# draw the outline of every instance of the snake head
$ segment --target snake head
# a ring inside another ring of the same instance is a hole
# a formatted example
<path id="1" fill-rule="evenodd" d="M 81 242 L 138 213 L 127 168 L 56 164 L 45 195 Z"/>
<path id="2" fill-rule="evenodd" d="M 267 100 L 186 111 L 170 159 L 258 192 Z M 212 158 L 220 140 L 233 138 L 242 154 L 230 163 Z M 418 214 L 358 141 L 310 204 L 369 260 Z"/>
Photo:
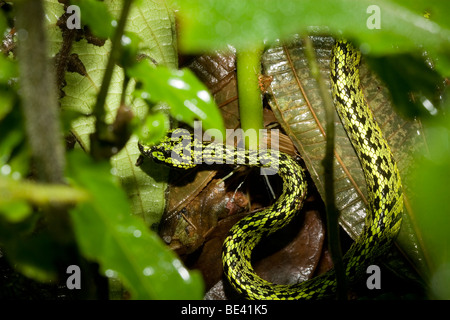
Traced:
<path id="1" fill-rule="evenodd" d="M 164 164 L 175 168 L 186 169 L 192 168 L 196 166 L 194 159 L 194 145 L 195 141 L 193 136 L 187 129 L 175 129 L 177 130 L 170 131 L 166 137 L 156 145 L 153 146 L 149 146 L 138 144 L 140 150 L 143 155 L 154 160 L 156 162 Z"/>

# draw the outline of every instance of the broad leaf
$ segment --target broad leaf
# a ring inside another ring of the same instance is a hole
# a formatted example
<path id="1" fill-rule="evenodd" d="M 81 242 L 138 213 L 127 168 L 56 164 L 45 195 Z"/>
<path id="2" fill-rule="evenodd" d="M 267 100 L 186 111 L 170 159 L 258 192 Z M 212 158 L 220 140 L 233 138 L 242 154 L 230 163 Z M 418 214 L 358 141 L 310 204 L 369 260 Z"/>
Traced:
<path id="1" fill-rule="evenodd" d="M 75 151 L 70 154 L 68 159 L 69 175 L 75 185 L 83 188 L 91 194 L 91 201 L 79 204 L 71 213 L 77 241 L 84 255 L 99 263 L 102 271 L 107 276 L 118 276 L 128 286 L 134 299 L 200 299 L 202 295 L 202 283 L 198 274 L 189 272 L 173 252 L 168 249 L 157 235 L 148 229 L 141 219 L 131 215 L 129 203 L 126 195 L 111 175 L 111 166 L 105 162 L 95 162 L 82 152 Z"/>
<path id="2" fill-rule="evenodd" d="M 193 127 L 195 120 L 200 120 L 205 129 L 218 129 L 225 135 L 225 130 L 222 118 L 212 97 L 207 90 L 206 86 L 199 81 L 192 72 L 188 69 L 177 70 L 164 67 L 153 67 L 148 60 L 144 60 L 128 70 L 130 76 L 140 80 L 143 84 L 143 91 L 140 96 L 154 103 L 162 102 L 167 102 L 170 106 L 170 111 L 177 120 L 185 122 Z"/>
<path id="3" fill-rule="evenodd" d="M 450 48 L 450 29 L 446 14 L 450 9 L 450 3 L 446 1 L 426 1 L 414 2 L 402 0 L 393 1 L 385 0 L 324 0 L 320 1 L 312 0 L 295 1 L 289 0 L 249 0 L 245 1 L 239 0 L 220 1 L 210 0 L 178 0 L 180 21 L 184 36 L 180 40 L 182 48 L 189 51 L 214 50 L 232 45 L 239 49 L 249 48 L 264 41 L 272 42 L 278 39 L 288 40 L 296 33 L 304 34 L 318 29 L 334 35 L 355 40 L 364 51 L 377 55 L 395 52 L 402 52 L 419 48 L 426 48 L 438 62 L 438 66 L 442 74 L 448 76 L 450 72 L 450 62 L 446 51 Z M 426 19 L 422 8 L 431 11 L 430 19 Z"/>
<path id="4" fill-rule="evenodd" d="M 308 30 L 311 26 L 322 27 L 328 27 L 336 32 L 340 30 L 344 32 L 346 36 L 357 37 L 375 52 L 397 50 L 390 45 L 394 41 L 401 49 L 412 48 L 419 44 L 441 48 L 443 40 L 448 45 L 450 41 L 450 30 L 447 24 L 438 25 L 427 19 L 420 13 L 414 11 L 406 3 L 399 4 L 385 0 L 362 0 L 358 1 L 348 0 L 337 1 L 331 0 L 324 0 L 319 3 L 313 0 L 306 0 L 299 2 L 295 2 L 288 0 L 280 0 L 276 2 L 265 0 L 250 0 L 246 1 L 236 0 L 225 1 L 203 0 L 179 0 L 181 22 L 185 32 L 181 44 L 190 49 L 209 49 L 223 47 L 230 43 L 239 47 L 250 47 L 256 41 L 273 41 L 281 37 L 285 39 L 295 33 Z M 380 15 L 380 28 L 374 29 L 370 24 L 370 16 L 379 11 Z M 449 5 L 441 1 L 436 7 L 444 11 L 448 11 Z"/>

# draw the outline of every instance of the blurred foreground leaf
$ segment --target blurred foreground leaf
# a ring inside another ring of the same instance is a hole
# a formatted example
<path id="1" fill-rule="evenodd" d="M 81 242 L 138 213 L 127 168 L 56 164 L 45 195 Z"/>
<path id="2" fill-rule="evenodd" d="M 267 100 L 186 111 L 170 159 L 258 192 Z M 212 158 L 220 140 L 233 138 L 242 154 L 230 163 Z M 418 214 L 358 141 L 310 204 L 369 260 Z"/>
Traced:
<path id="1" fill-rule="evenodd" d="M 202 283 L 198 274 L 189 272 L 171 250 L 167 248 L 156 234 L 148 230 L 142 220 L 131 215 L 130 208 L 126 195 L 114 180 L 111 174 L 111 166 L 105 162 L 95 162 L 86 155 L 80 152 L 75 151 L 69 154 L 68 161 L 69 175 L 75 184 L 91 192 L 92 200 L 81 204 L 71 211 L 77 241 L 84 255 L 90 259 L 97 261 L 100 265 L 102 273 L 108 276 L 118 276 L 130 290 L 134 299 L 202 299 Z"/>
<path id="2" fill-rule="evenodd" d="M 18 212 L 6 212 L 12 207 L 3 203 L 0 207 L 0 244 L 5 253 L 7 259 L 14 268 L 29 278 L 44 282 L 52 281 L 57 279 L 59 274 L 55 262 L 63 256 L 67 252 L 61 252 L 61 247 L 52 240 L 46 232 L 35 232 L 38 214 L 29 214 L 26 203 L 22 201 L 22 213 Z M 26 212 L 26 216 L 19 216 Z"/>
<path id="3" fill-rule="evenodd" d="M 383 82 L 388 86 L 394 107 L 403 115 L 412 119 L 418 116 L 423 117 L 437 115 L 440 103 L 436 92 L 443 82 L 442 77 L 426 63 L 424 59 L 407 54 L 380 57 L 368 57 L 368 62 L 372 70 L 376 71 Z"/>
<path id="4" fill-rule="evenodd" d="M 93 33 L 95 35 L 102 38 L 107 38 L 111 36 L 113 31 L 113 27 L 112 23 L 113 19 L 104 2 L 93 0 L 76 0 L 71 3 L 80 6 L 81 20 L 82 22 L 90 26 Z M 101 19 L 98 18 L 101 17 Z"/>
<path id="5" fill-rule="evenodd" d="M 448 229 L 450 225 L 450 205 L 448 197 L 448 177 L 450 177 L 450 150 L 449 145 L 450 137 L 449 123 L 445 126 L 438 125 L 428 129 L 429 140 L 430 156 L 418 156 L 418 161 L 417 169 L 414 173 L 414 178 L 416 182 L 414 186 L 414 192 L 419 196 L 414 199 L 412 204 L 416 212 L 416 218 L 422 234 L 423 241 L 428 253 L 428 259 L 430 260 L 431 270 L 429 277 L 429 286 L 431 298 L 445 299 L 450 299 L 450 258 L 449 254 L 450 242 L 450 235 Z"/>
<path id="6" fill-rule="evenodd" d="M 162 140 L 167 133 L 169 129 L 170 125 L 170 121 L 168 117 L 165 113 L 161 112 L 156 112 L 148 115 L 144 120 L 144 124 L 139 126 L 140 131 L 135 133 L 139 136 L 139 141 L 141 141 L 151 145 L 155 144 Z"/>
<path id="7" fill-rule="evenodd" d="M 216 49 L 230 44 L 240 47 L 249 47 L 257 41 L 272 41 L 280 38 L 285 39 L 293 34 L 308 30 L 312 27 L 328 27 L 335 32 L 340 29 L 347 37 L 356 37 L 373 51 L 377 52 L 397 50 L 390 45 L 394 42 L 402 49 L 411 48 L 419 44 L 432 46 L 437 49 L 450 44 L 450 30 L 447 25 L 440 25 L 424 18 L 422 14 L 415 12 L 406 3 L 398 4 L 385 0 L 361 0 L 357 1 L 349 0 L 336 1 L 332 0 L 324 0 L 319 2 L 312 0 L 295 1 L 287 0 L 272 1 L 268 0 L 249 0 L 245 1 L 237 0 L 222 1 L 208 0 L 179 0 L 181 23 L 185 32 L 181 44 L 188 49 Z M 374 9 L 380 11 L 381 24 L 379 29 L 369 28 L 370 16 L 375 13 Z M 450 8 L 448 3 L 441 1 L 437 6 L 442 10 Z"/>
<path id="8" fill-rule="evenodd" d="M 152 66 L 149 60 L 144 60 L 128 70 L 129 75 L 142 81 L 144 92 L 141 92 L 141 97 L 154 103 L 161 102 L 166 102 L 171 106 L 170 111 L 177 120 L 185 122 L 193 127 L 195 120 L 201 120 L 205 129 L 217 129 L 225 135 L 225 131 L 221 115 L 212 97 L 207 90 L 206 86 L 199 81 L 193 73 L 189 69 L 177 70 L 164 67 L 156 67 Z"/>

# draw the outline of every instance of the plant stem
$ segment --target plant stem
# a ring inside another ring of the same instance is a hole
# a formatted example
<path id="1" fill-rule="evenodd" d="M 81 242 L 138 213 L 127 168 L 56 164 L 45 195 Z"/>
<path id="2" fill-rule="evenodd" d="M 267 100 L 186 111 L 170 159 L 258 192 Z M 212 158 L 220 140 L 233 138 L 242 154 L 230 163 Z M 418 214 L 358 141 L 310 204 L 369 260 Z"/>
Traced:
<path id="1" fill-rule="evenodd" d="M 95 132 L 94 137 L 91 141 L 91 153 L 93 157 L 97 159 L 101 157 L 102 152 L 100 151 L 101 145 L 100 146 L 101 140 L 106 139 L 108 132 L 107 125 L 105 121 L 106 112 L 105 107 L 106 100 L 114 69 L 116 63 L 120 57 L 122 44 L 121 43 L 127 20 L 133 0 L 124 0 L 120 18 L 113 37 L 112 39 L 111 52 L 108 60 L 100 89 L 93 112 L 96 120 L 95 125 Z"/>
<path id="2" fill-rule="evenodd" d="M 62 184 L 42 184 L 26 181 L 17 181 L 10 179 L 0 177 L 0 204 L 14 200 L 25 200 L 37 206 L 47 206 L 58 203 L 59 204 L 75 204 L 91 199 L 88 193 L 80 189 L 73 188 Z"/>
<path id="3" fill-rule="evenodd" d="M 258 82 L 258 78 L 261 73 L 261 57 L 263 50 L 263 46 L 262 45 L 250 50 L 237 52 L 237 77 L 240 117 L 241 127 L 245 133 L 250 129 L 255 130 L 257 139 L 256 144 L 245 142 L 246 147 L 258 148 L 259 142 L 259 129 L 263 129 L 263 110 L 262 97 Z"/>
<path id="4" fill-rule="evenodd" d="M 325 156 L 322 162 L 324 169 L 325 193 L 325 200 L 327 220 L 327 231 L 329 248 L 334 265 L 336 275 L 337 289 L 337 298 L 340 300 L 347 300 L 347 280 L 343 263 L 339 232 L 339 222 L 338 224 L 339 214 L 335 202 L 334 171 L 334 161 L 335 121 L 335 115 L 334 104 L 328 89 L 320 73 L 311 39 L 307 35 L 304 38 L 305 47 L 305 51 L 310 68 L 311 74 L 318 84 L 321 97 L 324 104 L 326 119 L 326 149 Z"/>
<path id="5" fill-rule="evenodd" d="M 65 157 L 62 132 L 59 117 L 59 108 L 57 98 L 57 90 L 55 76 L 48 57 L 47 44 L 43 5 L 41 0 L 22 0 L 17 2 L 17 28 L 19 36 L 18 59 L 20 70 L 20 90 L 27 134 L 33 159 L 37 169 L 38 179 L 43 182 L 62 183 L 64 177 Z"/>
<path id="6" fill-rule="evenodd" d="M 64 185 L 65 154 L 62 129 L 61 128 L 55 71 L 51 64 L 48 53 L 47 32 L 45 25 L 43 0 L 21 0 L 16 2 L 16 24 L 19 42 L 18 49 L 18 61 L 20 73 L 19 81 L 20 85 L 21 104 L 23 111 L 26 131 L 37 180 L 44 183 Z M 74 237 L 70 218 L 67 213 L 67 205 L 60 202 L 50 204 L 43 210 L 49 234 L 57 244 L 66 248 L 73 247 Z"/>

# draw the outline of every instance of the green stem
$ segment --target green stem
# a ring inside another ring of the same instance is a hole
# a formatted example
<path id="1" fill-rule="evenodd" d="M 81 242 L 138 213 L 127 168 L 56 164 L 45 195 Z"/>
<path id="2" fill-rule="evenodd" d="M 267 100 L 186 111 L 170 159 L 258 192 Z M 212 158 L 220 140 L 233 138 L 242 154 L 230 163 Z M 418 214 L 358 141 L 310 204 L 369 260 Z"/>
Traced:
<path id="1" fill-rule="evenodd" d="M 94 108 L 93 113 L 96 119 L 94 139 L 92 139 L 91 152 L 94 158 L 101 158 L 101 150 L 100 141 L 106 139 L 107 141 L 108 131 L 108 127 L 105 121 L 106 112 L 105 107 L 106 100 L 108 93 L 115 65 L 120 57 L 122 44 L 121 42 L 127 21 L 127 19 L 133 0 L 124 0 L 120 18 L 113 37 L 112 40 L 111 53 L 108 60 L 103 78 L 101 87 Z"/>
<path id="2" fill-rule="evenodd" d="M 304 37 L 305 51 L 310 68 L 311 74 L 318 84 L 321 97 L 324 103 L 326 118 L 326 149 L 325 156 L 322 162 L 324 167 L 325 193 L 325 200 L 327 220 L 327 227 L 328 243 L 336 274 L 337 290 L 337 298 L 340 300 L 347 300 L 347 281 L 342 256 L 342 251 L 340 243 L 339 228 L 339 212 L 336 206 L 335 201 L 334 171 L 333 167 L 334 163 L 335 119 L 335 115 L 334 104 L 328 89 L 320 73 L 311 39 L 307 36 Z"/>
<path id="3" fill-rule="evenodd" d="M 87 192 L 64 185 L 60 184 L 45 184 L 26 181 L 17 181 L 10 179 L 0 177 L 0 204 L 9 202 L 12 200 L 24 200 L 38 206 L 48 206 L 54 204 L 75 204 L 89 200 L 90 196 Z"/>
<path id="4" fill-rule="evenodd" d="M 263 112 L 262 95 L 258 83 L 258 78 L 261 73 L 261 57 L 263 50 L 263 46 L 259 46 L 251 50 L 237 52 L 237 78 L 240 116 L 241 128 L 246 132 L 251 129 L 256 131 L 257 142 L 259 145 L 259 129 L 263 129 Z M 250 145 L 246 139 L 245 143 L 246 147 L 258 147 L 251 144 Z"/>

